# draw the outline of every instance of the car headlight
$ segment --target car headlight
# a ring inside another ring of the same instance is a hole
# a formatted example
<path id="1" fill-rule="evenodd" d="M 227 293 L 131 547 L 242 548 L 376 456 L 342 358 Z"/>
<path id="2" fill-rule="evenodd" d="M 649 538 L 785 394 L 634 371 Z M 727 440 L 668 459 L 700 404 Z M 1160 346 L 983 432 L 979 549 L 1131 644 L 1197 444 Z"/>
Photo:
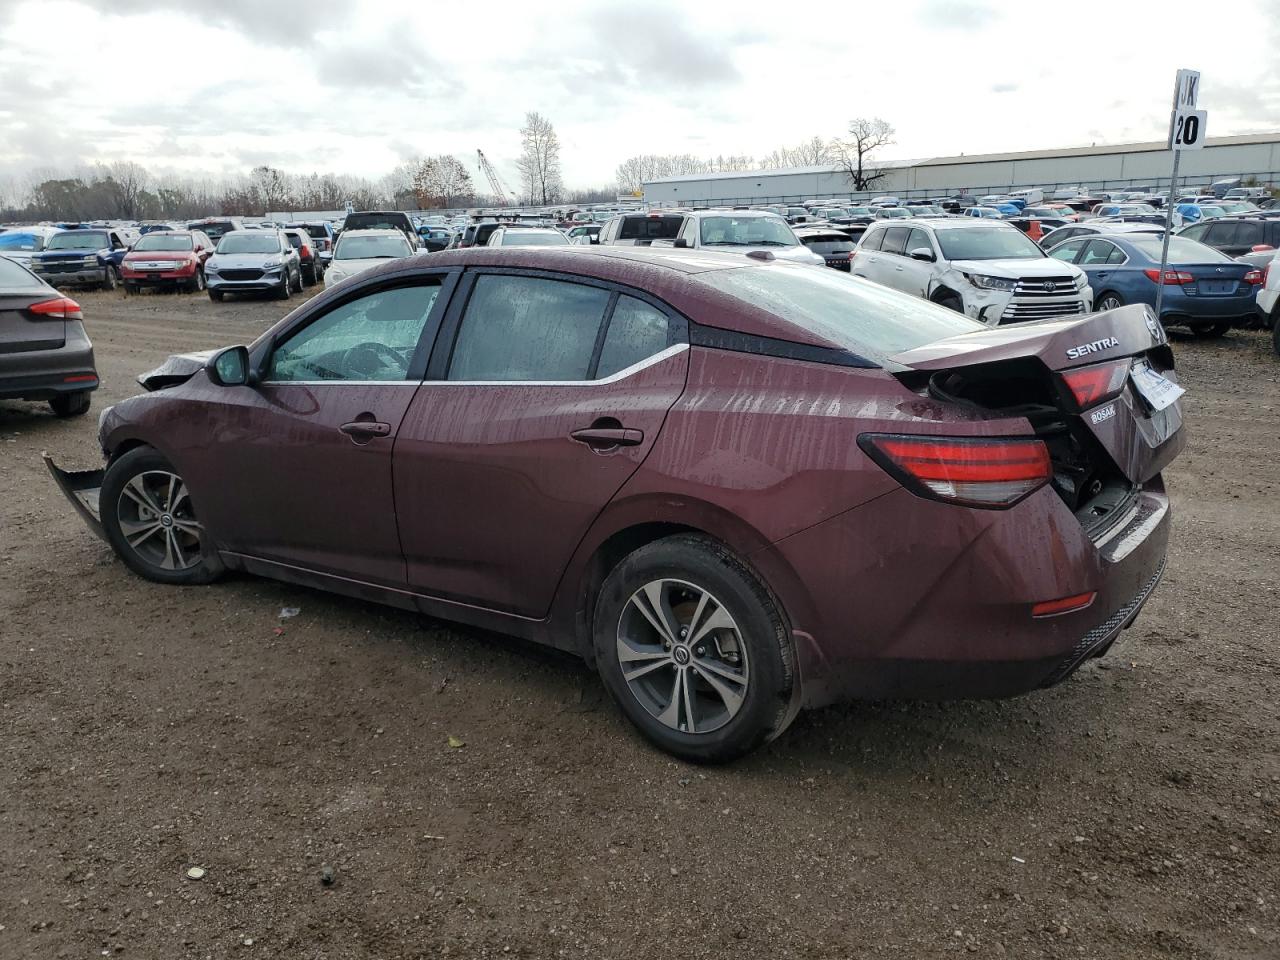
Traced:
<path id="1" fill-rule="evenodd" d="M 84 265 L 95 266 L 98 264 L 98 260 L 96 256 L 86 256 L 83 260 Z"/>
<path id="2" fill-rule="evenodd" d="M 326 282 L 338 282 L 345 279 L 346 275 L 343 271 L 335 267 L 330 267 L 326 272 Z"/>
<path id="3" fill-rule="evenodd" d="M 210 259 L 205 262 L 204 269 L 205 273 L 218 273 L 218 264 L 212 259 Z"/>
<path id="4" fill-rule="evenodd" d="M 975 286 L 981 289 L 1005 291 L 1013 292 L 1018 282 L 1015 280 L 979 274 L 965 274 L 966 279 Z"/>
<path id="5" fill-rule="evenodd" d="M 262 264 L 262 269 L 267 270 L 278 269 L 281 265 L 281 261 L 277 260 L 269 261 Z"/>

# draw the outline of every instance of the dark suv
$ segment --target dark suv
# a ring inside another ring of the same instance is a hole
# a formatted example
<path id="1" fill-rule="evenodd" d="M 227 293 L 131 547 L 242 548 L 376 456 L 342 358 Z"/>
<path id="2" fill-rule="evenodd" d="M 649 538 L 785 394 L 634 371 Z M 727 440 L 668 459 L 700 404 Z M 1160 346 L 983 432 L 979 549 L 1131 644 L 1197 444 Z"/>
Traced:
<path id="1" fill-rule="evenodd" d="M 283 231 L 291 246 L 298 252 L 300 261 L 301 281 L 304 285 L 312 285 L 322 281 L 324 272 L 324 261 L 319 257 L 318 243 L 304 227 L 288 228 Z"/>
<path id="2" fill-rule="evenodd" d="M 803 245 L 811 251 L 822 256 L 827 266 L 846 272 L 851 270 L 850 256 L 857 246 L 847 231 L 825 227 L 809 227 L 801 225 L 795 228 L 794 232 Z M 858 229 L 865 233 L 866 227 Z"/>
<path id="3" fill-rule="evenodd" d="M 406 234 L 412 250 L 417 251 L 420 245 L 418 235 L 411 219 L 407 214 L 399 211 L 364 211 L 347 214 L 342 231 L 372 229 L 396 229 Z"/>
<path id="4" fill-rule="evenodd" d="M 504 224 L 499 222 L 490 221 L 476 224 L 468 224 L 450 246 L 454 249 L 465 249 L 465 248 L 486 246 L 491 235 Z"/>
<path id="5" fill-rule="evenodd" d="M 1280 246 L 1280 218 L 1239 216 L 1218 218 L 1195 224 L 1182 230 L 1180 235 L 1212 247 L 1229 256 L 1242 259 L 1261 269 L 1269 263 Z"/>
<path id="6" fill-rule="evenodd" d="M 600 231 L 598 242 L 605 245 L 649 246 L 655 240 L 675 240 L 685 222 L 685 213 L 663 213 L 654 211 L 647 213 L 625 214 L 611 219 Z"/>

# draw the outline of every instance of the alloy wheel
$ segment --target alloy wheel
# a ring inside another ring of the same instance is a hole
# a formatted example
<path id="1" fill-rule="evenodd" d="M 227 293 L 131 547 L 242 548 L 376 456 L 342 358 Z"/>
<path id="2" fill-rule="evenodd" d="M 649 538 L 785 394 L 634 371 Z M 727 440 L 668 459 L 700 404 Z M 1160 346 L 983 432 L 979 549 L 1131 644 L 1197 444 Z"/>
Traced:
<path id="1" fill-rule="evenodd" d="M 746 644 L 732 615 L 710 592 L 688 581 L 661 578 L 647 583 L 629 598 L 618 621 L 616 649 L 623 677 L 631 693 L 652 717 L 671 729 L 690 734 L 706 734 L 724 726 L 739 712 L 746 698 L 750 680 Z"/>
<path id="2" fill-rule="evenodd" d="M 201 538 L 202 528 L 195 518 L 188 491 L 183 480 L 172 472 L 156 470 L 138 473 L 125 484 L 117 503 L 117 518 L 121 532 L 129 546 L 143 561 L 165 570 L 174 571 L 188 570 L 202 561 Z"/>

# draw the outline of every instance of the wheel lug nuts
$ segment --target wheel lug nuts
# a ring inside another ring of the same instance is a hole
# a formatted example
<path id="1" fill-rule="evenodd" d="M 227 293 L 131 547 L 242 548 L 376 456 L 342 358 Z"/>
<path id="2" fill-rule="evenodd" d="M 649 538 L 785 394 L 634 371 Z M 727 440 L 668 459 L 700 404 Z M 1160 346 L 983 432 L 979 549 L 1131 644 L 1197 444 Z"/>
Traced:
<path id="1" fill-rule="evenodd" d="M 701 647 L 696 648 L 696 654 L 699 656 L 705 656 L 705 647 Z"/>

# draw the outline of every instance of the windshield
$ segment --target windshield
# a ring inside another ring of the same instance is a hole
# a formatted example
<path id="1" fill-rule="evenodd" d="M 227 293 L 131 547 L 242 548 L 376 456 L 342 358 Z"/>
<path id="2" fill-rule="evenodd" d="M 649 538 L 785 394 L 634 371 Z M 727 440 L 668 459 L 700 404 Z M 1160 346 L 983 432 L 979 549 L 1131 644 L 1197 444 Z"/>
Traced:
<path id="1" fill-rule="evenodd" d="M 1224 216 L 1226 212 L 1222 207 L 1210 205 L 1200 204 L 1198 208 L 1203 219 L 1215 218 Z"/>
<path id="2" fill-rule="evenodd" d="M 903 208 L 898 208 L 882 208 L 877 212 L 877 216 L 884 218 L 906 218 L 911 216 L 910 212 Z"/>
<path id="3" fill-rule="evenodd" d="M 852 240 L 843 235 L 833 234 L 802 238 L 802 243 L 811 250 L 822 255 L 851 252 L 856 247 Z"/>
<path id="4" fill-rule="evenodd" d="M 7 232 L 0 235 L 0 250 L 31 251 L 41 251 L 44 247 L 44 237 L 35 234 L 18 232 Z"/>
<path id="5" fill-rule="evenodd" d="M 1236 263 L 1232 258 L 1204 244 L 1186 237 L 1172 236 L 1169 240 L 1169 248 L 1168 263 L 1175 264 Z M 1160 260 L 1163 243 L 1163 234 L 1137 235 L 1126 236 L 1125 240 L 1157 264 Z"/>
<path id="6" fill-rule="evenodd" d="M 995 226 L 967 229 L 938 229 L 937 235 L 943 256 L 948 260 L 1030 259 L 1043 257 L 1044 253 L 1037 245 L 1018 229 Z"/>
<path id="7" fill-rule="evenodd" d="M 564 235 L 556 231 L 513 230 L 503 232 L 501 245 L 509 246 L 567 245 L 569 241 Z"/>
<path id="8" fill-rule="evenodd" d="M 1234 213 L 1249 212 L 1258 209 L 1251 203 L 1236 201 L 1230 202 L 1221 202 L 1218 206 L 1225 211 L 1229 213 Z"/>
<path id="9" fill-rule="evenodd" d="M 892 354 L 955 335 L 984 329 L 984 325 L 956 312 L 835 270 L 776 264 L 766 268 L 747 268 L 709 271 L 696 276 L 698 281 L 767 311 L 835 343 L 856 354 L 881 362 Z"/>
<path id="10" fill-rule="evenodd" d="M 411 252 L 406 241 L 400 237 L 384 236 L 345 236 L 339 239 L 334 255 L 334 260 L 353 260 L 383 258 L 397 258 L 409 256 Z"/>
<path id="11" fill-rule="evenodd" d="M 348 230 L 361 229 L 393 229 L 402 230 L 405 226 L 405 220 L 404 215 L 388 214 L 353 214 L 348 217 L 344 229 Z"/>
<path id="12" fill-rule="evenodd" d="M 728 246 L 796 246 L 798 242 L 793 232 L 784 220 L 770 216 L 748 217 L 716 216 L 703 219 L 700 226 L 701 245 L 705 247 Z"/>
<path id="13" fill-rule="evenodd" d="M 142 237 L 134 246 L 135 251 L 190 251 L 194 248 L 192 238 L 188 235 L 166 235 L 153 233 Z"/>
<path id="14" fill-rule="evenodd" d="M 852 216 L 869 216 L 873 214 L 870 207 L 860 206 L 849 207 L 847 212 Z"/>
<path id="15" fill-rule="evenodd" d="M 106 233 L 91 231 L 68 231 L 57 234 L 50 238 L 46 246 L 46 250 L 97 250 L 109 247 L 110 243 Z"/>
<path id="16" fill-rule="evenodd" d="M 216 252 L 220 254 L 262 254 L 279 253 L 281 249 L 280 243 L 275 234 L 243 231 L 234 231 L 224 235 L 217 245 Z"/>

